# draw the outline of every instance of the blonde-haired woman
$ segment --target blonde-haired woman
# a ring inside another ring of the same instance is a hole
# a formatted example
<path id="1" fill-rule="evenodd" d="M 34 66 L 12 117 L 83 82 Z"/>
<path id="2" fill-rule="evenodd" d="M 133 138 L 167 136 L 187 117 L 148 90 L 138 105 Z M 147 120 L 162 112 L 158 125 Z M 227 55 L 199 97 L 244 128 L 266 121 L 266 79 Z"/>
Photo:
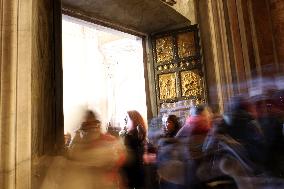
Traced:
<path id="1" fill-rule="evenodd" d="M 127 111 L 127 114 L 125 118 L 125 122 L 126 126 L 124 136 L 124 144 L 126 148 L 126 159 L 124 164 L 122 167 L 121 171 L 123 178 L 125 187 L 130 189 L 131 188 L 139 189 L 140 188 L 144 188 L 144 173 L 143 160 L 144 148 L 146 141 L 147 126 L 144 120 L 139 112 L 135 110 L 130 110 L 132 111 Z"/>

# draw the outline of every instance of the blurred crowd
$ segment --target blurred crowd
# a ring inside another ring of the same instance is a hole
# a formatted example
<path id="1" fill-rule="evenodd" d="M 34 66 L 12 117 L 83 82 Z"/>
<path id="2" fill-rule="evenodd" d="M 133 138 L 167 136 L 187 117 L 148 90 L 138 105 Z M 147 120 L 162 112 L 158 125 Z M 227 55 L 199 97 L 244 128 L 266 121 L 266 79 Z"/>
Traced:
<path id="1" fill-rule="evenodd" d="M 110 129 L 108 133 L 102 133 L 100 122 L 93 111 L 86 111 L 85 119 L 73 138 L 66 134 L 66 159 L 64 159 L 64 168 L 62 159 L 52 168 L 62 172 L 61 177 L 52 188 L 110 188 L 133 189 L 201 189 L 213 188 L 246 189 L 284 188 L 284 89 L 267 88 L 259 92 L 251 91 L 250 95 L 237 95 L 228 100 L 223 114 L 214 114 L 207 104 L 192 105 L 189 110 L 189 115 L 182 124 L 178 115 L 169 114 L 161 127 L 151 123 L 151 127 L 160 128 L 158 132 L 152 132 L 138 111 L 132 110 L 126 112 L 125 120 L 125 127 L 118 132 Z M 55 174 L 49 172 L 46 183 L 50 183 Z M 47 184 L 45 188 L 51 188 Z"/>

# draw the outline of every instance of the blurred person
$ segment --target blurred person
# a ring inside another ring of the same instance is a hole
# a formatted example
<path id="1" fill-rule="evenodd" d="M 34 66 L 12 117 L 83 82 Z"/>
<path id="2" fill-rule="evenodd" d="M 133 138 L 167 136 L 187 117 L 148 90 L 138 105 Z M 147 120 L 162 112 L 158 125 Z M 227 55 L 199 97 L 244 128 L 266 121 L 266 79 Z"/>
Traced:
<path id="1" fill-rule="evenodd" d="M 92 110 L 87 110 L 85 113 L 84 120 L 81 125 L 72 141 L 68 150 L 67 158 L 59 156 L 55 157 L 51 164 L 46 177 L 41 188 L 42 189 L 52 188 L 55 189 L 75 189 L 79 188 L 90 189 L 96 188 L 109 189 L 116 189 L 120 186 L 119 168 L 124 160 L 124 150 L 121 141 L 108 134 L 102 133 L 101 128 L 101 123 L 97 118 L 96 114 Z"/>
<path id="2" fill-rule="evenodd" d="M 179 118 L 175 115 L 168 115 L 166 121 L 166 123 L 158 133 L 157 131 L 155 138 L 159 141 L 155 144 L 151 143 L 148 140 L 147 145 L 147 150 L 143 157 L 147 174 L 146 176 L 147 188 L 155 188 L 159 187 L 159 182 L 161 186 L 161 188 L 165 188 L 166 186 L 164 185 L 169 185 L 171 186 L 167 188 L 172 188 L 173 183 L 171 185 L 169 181 L 168 183 L 164 177 L 163 179 L 161 173 L 160 175 L 160 179 L 158 173 L 157 175 L 158 168 L 159 166 L 161 171 L 161 162 L 169 160 L 167 158 L 163 157 L 161 157 L 161 153 L 164 151 L 164 147 L 168 145 L 169 146 L 172 141 L 168 141 L 173 138 L 176 134 L 180 128 Z M 157 155 L 159 152 L 158 159 L 158 165 L 157 162 Z"/>
<path id="3" fill-rule="evenodd" d="M 196 105 L 198 106 L 193 106 L 190 110 L 190 115 L 186 120 L 185 124 L 179 131 L 176 136 L 177 137 L 187 137 L 190 135 L 201 134 L 205 134 L 205 136 L 210 129 L 211 127 L 211 122 L 212 116 L 210 111 L 207 106 L 203 105 Z"/>
<path id="4" fill-rule="evenodd" d="M 256 119 L 256 111 L 253 105 L 248 99 L 243 96 L 239 95 L 240 96 L 235 96 L 231 98 L 227 105 L 226 110 L 223 116 L 223 119 L 219 122 L 215 128 L 217 133 L 223 135 L 227 135 L 231 137 L 238 142 L 244 147 L 247 158 L 251 161 L 255 163 L 256 166 L 255 169 L 261 172 L 263 167 L 265 152 L 265 141 L 262 129 Z"/>
<path id="5" fill-rule="evenodd" d="M 284 180 L 276 177 L 265 176 L 267 175 L 260 176 L 250 175 L 243 165 L 239 159 L 235 157 L 231 154 L 231 156 L 226 155 L 222 157 L 220 161 L 219 160 L 218 165 L 222 172 L 226 174 L 226 175 L 230 175 L 235 181 L 235 186 L 232 188 L 245 189 L 280 189 L 284 188 Z M 222 188 L 226 188 L 224 187 L 219 187 Z"/>
<path id="6" fill-rule="evenodd" d="M 281 115 L 283 112 L 283 104 L 281 104 L 281 96 L 278 92 L 274 90 L 270 90 L 263 94 L 252 98 L 253 101 L 256 108 L 257 119 L 261 128 L 262 129 L 265 141 L 265 148 L 266 156 L 263 157 L 265 166 L 268 172 L 275 176 L 284 176 L 284 169 L 283 164 L 281 167 L 281 163 L 284 159 L 284 154 L 283 150 L 284 146 L 284 140 L 282 132 L 283 123 L 283 119 Z"/>
<path id="7" fill-rule="evenodd" d="M 194 189 L 203 188 L 202 184 L 196 173 L 199 166 L 203 160 L 203 156 L 202 147 L 207 134 L 211 127 L 211 121 L 212 117 L 211 112 L 207 106 L 203 105 L 195 105 L 190 110 L 190 116 L 186 120 L 185 124 L 176 135 L 176 138 L 182 141 L 183 145 L 187 147 L 189 154 L 187 167 L 186 174 L 187 181 L 186 185 L 190 188 Z"/>
<path id="8" fill-rule="evenodd" d="M 144 121 L 140 113 L 136 110 L 127 111 L 125 122 L 126 126 L 120 134 L 123 138 L 126 149 L 126 158 L 124 163 L 121 168 L 121 173 L 123 181 L 124 188 L 135 189 L 140 189 L 144 188 L 145 182 L 144 178 L 145 178 L 143 162 L 143 156 L 145 149 L 146 138 L 147 130 L 147 126 Z"/>
<path id="9" fill-rule="evenodd" d="M 159 136 L 157 148 L 157 153 L 156 158 L 158 177 L 159 177 L 160 189 L 181 189 L 185 188 L 185 180 L 184 176 L 185 170 L 185 163 L 184 159 L 187 157 L 186 151 L 183 147 L 175 137 L 178 132 L 180 128 L 179 120 L 177 116 L 173 115 L 168 115 L 167 119 L 166 124 L 163 129 L 163 133 Z"/>
<path id="10" fill-rule="evenodd" d="M 274 112 L 276 114 L 278 121 L 282 123 L 284 127 L 284 88 L 280 88 L 273 94 L 272 99 L 272 103 L 274 106 L 275 107 Z M 283 86 L 284 84 L 284 83 L 282 84 Z M 283 134 L 284 136 L 284 133 Z"/>
<path id="11" fill-rule="evenodd" d="M 161 123 L 158 123 L 152 124 L 154 128 L 148 132 L 148 139 L 149 137 L 150 141 L 148 141 L 148 147 L 151 148 L 150 151 L 156 153 L 157 147 L 158 147 L 158 143 L 164 140 L 160 140 L 162 139 L 169 139 L 174 137 L 177 133 L 181 127 L 179 120 L 179 118 L 175 115 L 171 114 L 166 116 L 166 121 L 163 123 L 161 119 Z M 159 118 L 154 118 L 155 120 Z"/>
<path id="12" fill-rule="evenodd" d="M 220 120 L 231 124 L 231 126 L 222 124 L 222 122 L 214 126 L 211 134 L 215 136 L 215 144 L 214 163 L 220 170 L 224 174 L 228 175 L 233 178 L 238 189 L 239 188 L 262 189 L 267 188 L 279 189 L 284 187 L 284 180 L 277 178 L 280 175 L 271 175 L 276 177 L 272 177 L 265 172 L 262 175 L 257 169 L 260 167 L 255 166 L 255 163 L 264 163 L 265 155 L 263 149 L 273 141 L 276 133 L 272 134 L 275 122 L 275 117 L 278 113 L 274 110 L 276 105 L 271 101 L 272 93 L 266 93 L 271 95 L 265 96 L 261 95 L 256 98 L 252 99 L 255 105 L 256 110 L 246 98 L 240 96 L 238 97 L 234 97 L 230 103 L 225 114 L 225 120 Z M 276 159 L 281 156 L 281 152 L 276 154 L 274 150 L 270 148 L 271 151 L 266 154 L 272 159 L 275 168 L 279 170 L 279 163 Z M 241 125 L 248 125 L 240 130 L 240 131 L 235 128 L 232 130 L 245 134 L 245 136 L 235 136 L 231 133 L 228 134 L 228 129 L 234 126 L 236 128 L 238 123 Z M 255 160 L 251 153 L 256 153 L 259 157 L 260 161 L 255 161 Z M 239 115 L 238 120 L 233 121 L 229 118 L 235 117 L 231 114 Z M 269 135 L 274 138 L 271 138 L 267 141 L 267 136 L 264 135 Z M 263 137 L 261 137 L 261 132 L 258 127 L 263 131 Z M 254 147 L 254 151 L 248 151 Z M 249 114 L 249 116 L 244 116 L 244 114 Z M 267 127 L 267 131 L 262 127 Z M 208 168 L 204 170 L 208 173 Z"/>
<path id="13" fill-rule="evenodd" d="M 162 137 L 174 137 L 177 133 L 181 127 L 180 128 L 180 124 L 177 116 L 175 115 L 169 115 L 167 118 L 166 124 L 164 128 L 164 136 Z"/>
<path id="14" fill-rule="evenodd" d="M 69 146 L 72 138 L 70 133 L 68 131 L 65 135 L 64 133 L 64 147 L 66 148 L 70 147 Z"/>

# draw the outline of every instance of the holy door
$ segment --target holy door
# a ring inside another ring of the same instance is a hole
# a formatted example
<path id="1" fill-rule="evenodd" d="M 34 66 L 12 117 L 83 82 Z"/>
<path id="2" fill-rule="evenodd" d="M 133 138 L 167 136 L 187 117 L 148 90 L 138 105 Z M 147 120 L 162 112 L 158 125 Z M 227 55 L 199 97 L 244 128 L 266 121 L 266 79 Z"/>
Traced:
<path id="1" fill-rule="evenodd" d="M 173 109 L 181 106 L 186 107 L 193 103 L 196 104 L 206 102 L 206 95 L 204 77 L 204 67 L 201 60 L 201 50 L 199 42 L 198 28 L 196 24 L 189 27 L 177 30 L 158 33 L 151 36 L 153 48 L 156 92 L 157 96 L 157 104 L 158 110 L 166 108 L 167 109 Z"/>

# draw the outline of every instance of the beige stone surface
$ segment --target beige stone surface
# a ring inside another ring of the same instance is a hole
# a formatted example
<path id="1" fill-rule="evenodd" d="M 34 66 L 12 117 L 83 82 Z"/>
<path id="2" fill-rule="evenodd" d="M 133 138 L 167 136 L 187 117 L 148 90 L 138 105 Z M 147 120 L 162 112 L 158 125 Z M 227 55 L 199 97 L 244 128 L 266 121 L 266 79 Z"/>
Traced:
<path id="1" fill-rule="evenodd" d="M 1 12 L 3 12 L 1 20 L 1 46 L 0 50 L 1 66 L 1 94 L 1 110 L 0 114 L 1 126 L 1 139 L 0 143 L 1 149 L 1 160 L 0 164 L 2 169 L 0 173 L 1 174 L 0 187 L 5 189 L 16 188 L 30 188 L 30 163 L 31 159 L 30 146 L 30 134 L 31 120 L 30 109 L 30 82 L 31 48 L 31 40 L 32 36 L 30 20 L 33 12 L 29 11 L 32 7 L 31 0 L 17 1 L 2 0 Z"/>
<path id="2" fill-rule="evenodd" d="M 55 53 L 60 57 L 60 53 L 56 53 L 54 45 L 55 41 L 49 39 L 54 39 L 54 27 L 50 27 L 54 22 L 54 13 L 53 9 L 55 5 L 60 9 L 60 0 L 51 1 L 39 0 L 0 0 L 0 32 L 0 97 L 0 188 L 7 189 L 28 189 L 32 188 L 31 178 L 32 180 L 32 127 L 37 128 L 36 132 L 52 133 L 45 138 L 41 138 L 41 141 L 46 140 L 52 141 L 49 149 L 44 149 L 47 151 L 52 151 L 56 142 L 55 132 L 60 135 L 60 132 L 56 132 L 55 115 L 56 99 L 54 95 L 55 89 L 54 78 L 55 68 L 54 64 L 56 60 L 60 60 L 60 58 L 54 58 Z M 35 67 L 43 73 L 46 73 L 44 79 L 32 77 Z M 39 97 L 37 91 L 41 91 L 41 95 L 40 102 L 45 102 L 50 104 L 49 108 L 36 101 L 32 100 Z M 36 116 L 40 116 L 40 120 L 51 126 L 44 125 L 40 127 L 39 122 L 34 122 Z M 37 86 L 32 86 L 32 79 L 38 82 Z M 59 21 L 61 17 L 60 11 L 57 11 Z M 44 61 L 46 67 L 40 67 Z M 42 18 L 46 20 L 38 20 L 33 18 Z M 43 142 L 38 141 L 35 143 L 43 144 Z M 35 115 L 32 110 L 38 111 Z M 44 12 L 49 13 L 43 17 Z M 38 112 L 43 109 L 46 109 L 42 112 Z M 56 71 L 60 74 L 63 72 Z M 49 6 L 45 5 L 49 2 Z M 51 99 L 46 101 L 43 99 Z M 38 148 L 34 150 L 38 152 Z M 44 87 L 49 85 L 49 88 Z M 44 126 L 46 127 L 43 131 Z"/>
<path id="3" fill-rule="evenodd" d="M 173 6 L 174 9 L 189 20 L 190 20 L 192 25 L 197 24 L 196 13 L 196 11 L 195 0 L 178 0 L 176 4 L 174 5 Z"/>

